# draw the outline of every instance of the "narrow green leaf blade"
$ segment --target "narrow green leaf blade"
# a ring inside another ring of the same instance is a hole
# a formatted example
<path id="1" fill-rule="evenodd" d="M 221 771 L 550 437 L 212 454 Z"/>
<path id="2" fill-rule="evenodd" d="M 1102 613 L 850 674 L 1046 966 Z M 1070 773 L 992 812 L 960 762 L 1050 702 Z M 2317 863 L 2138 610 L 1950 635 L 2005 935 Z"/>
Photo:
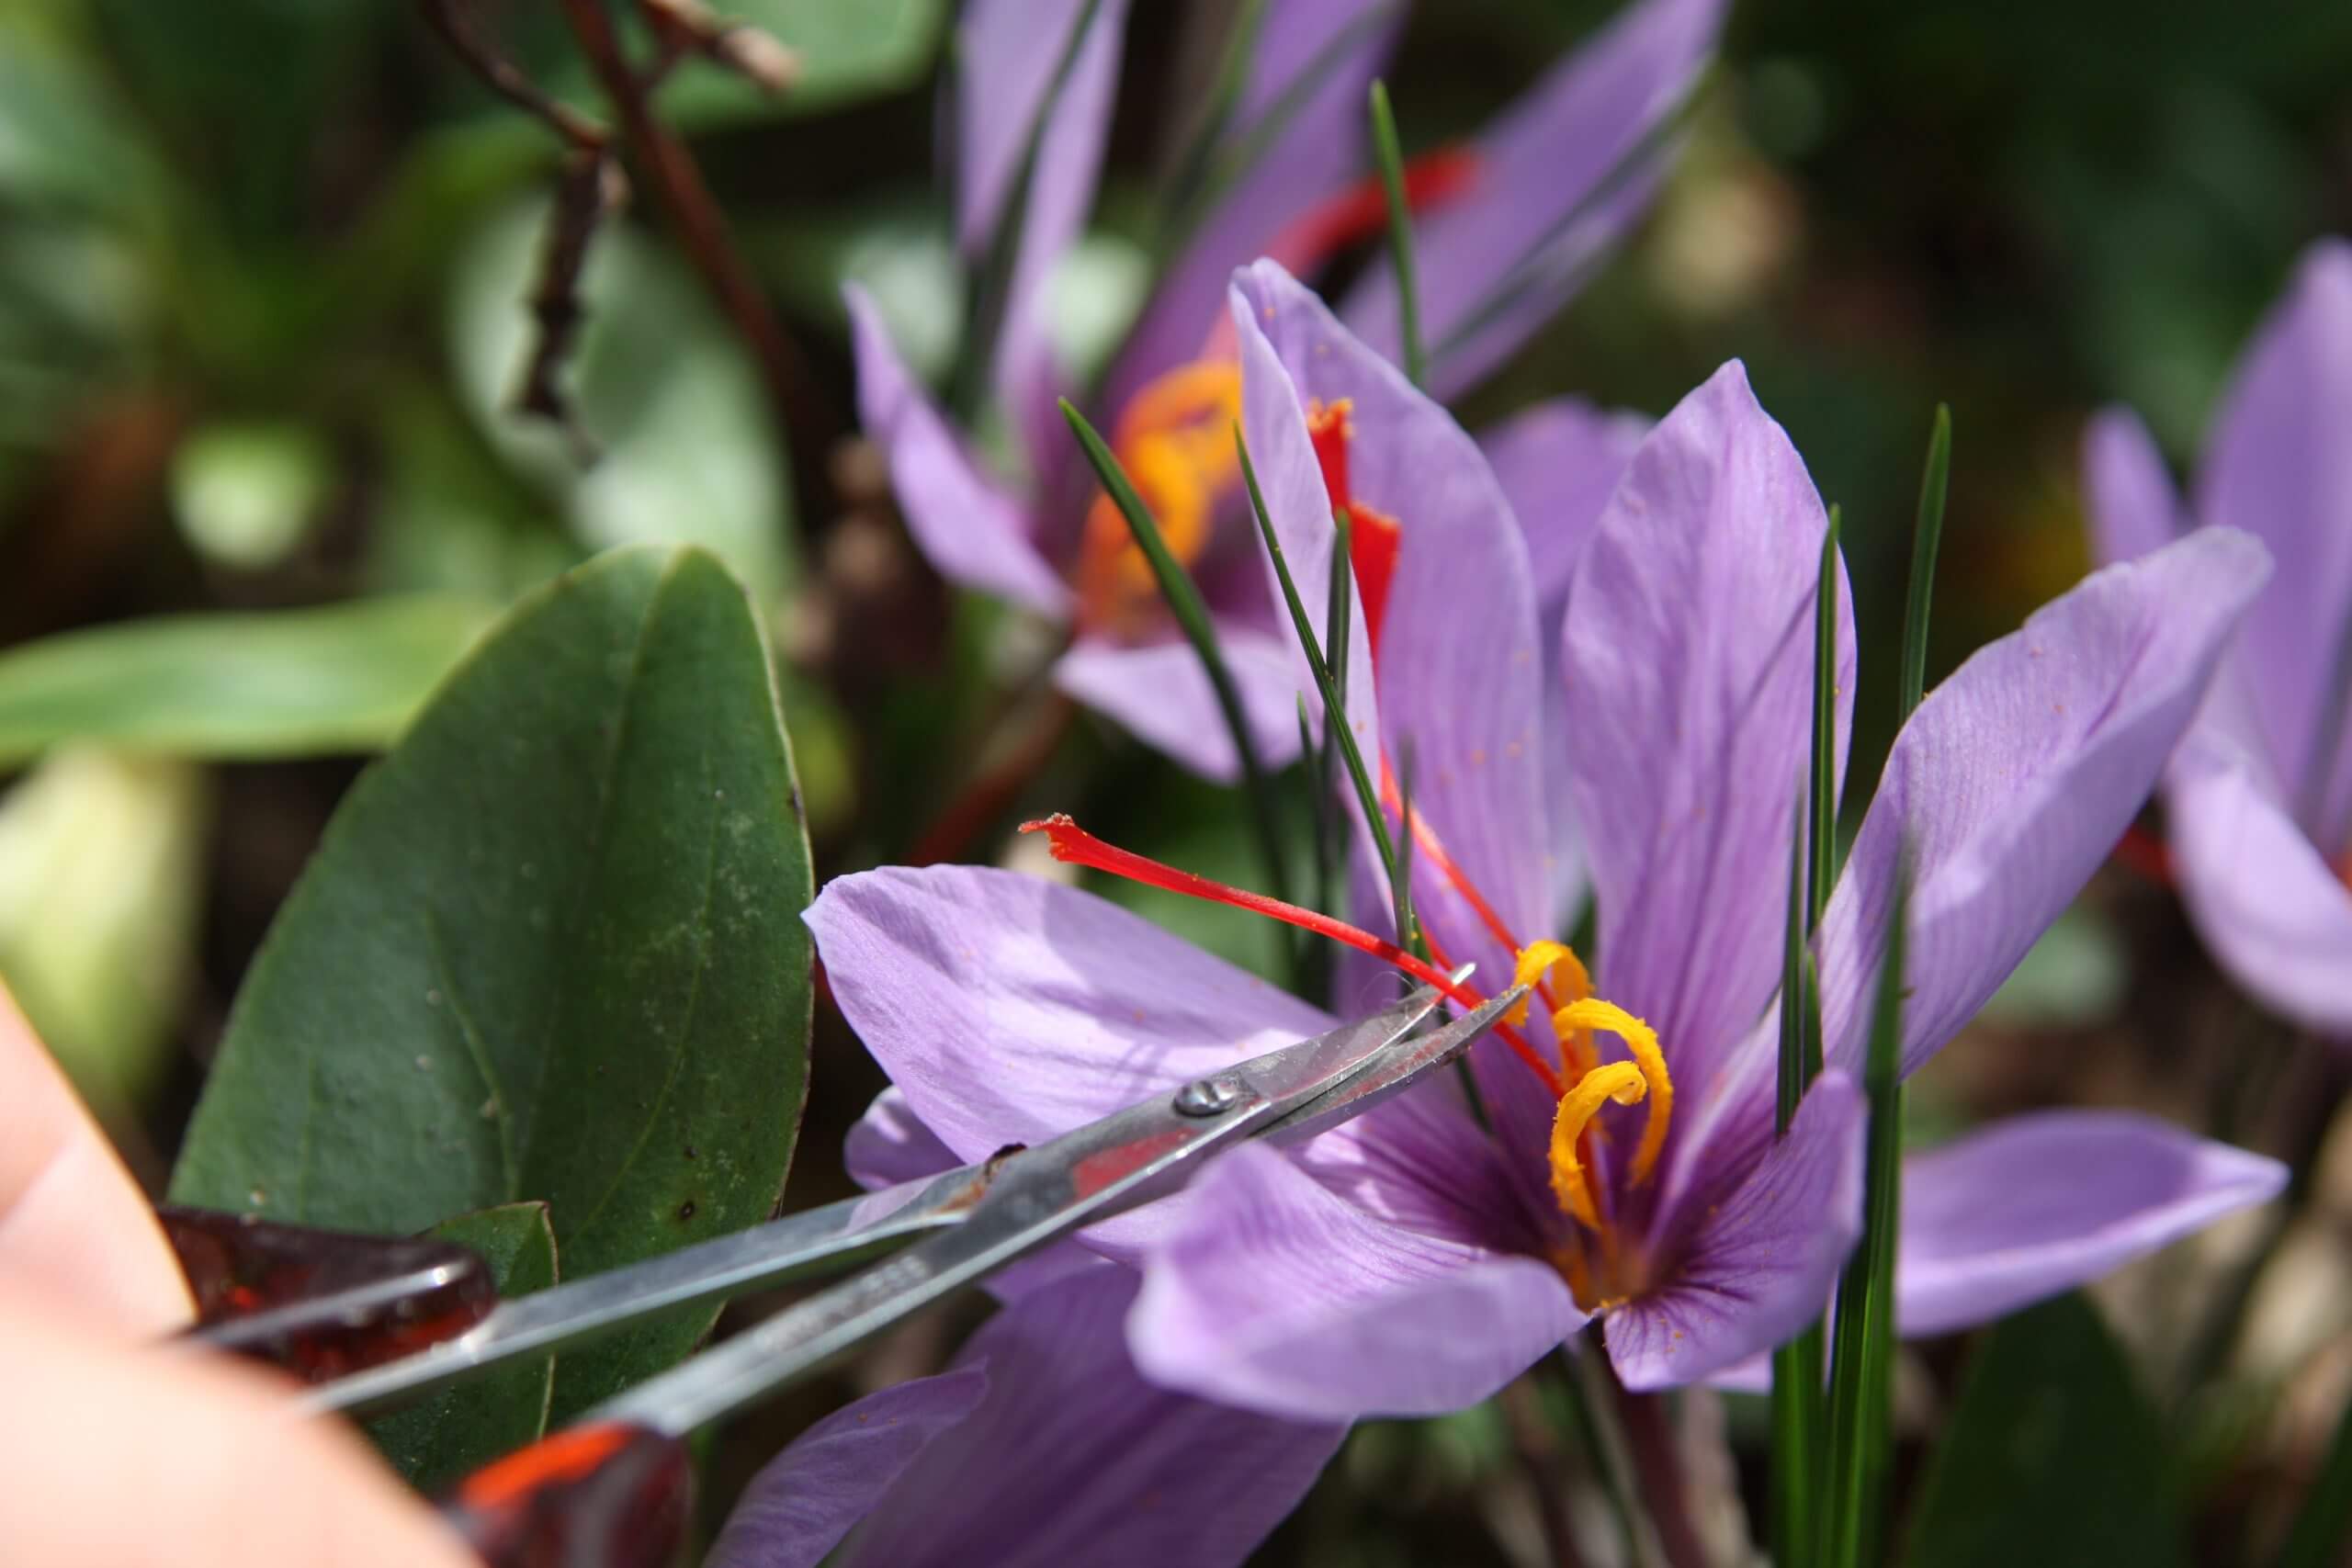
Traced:
<path id="1" fill-rule="evenodd" d="M 1820 1329 L 1817 1323 L 1773 1352 L 1770 1396 L 1770 1528 L 1775 1562 L 1799 1562 L 1816 1538 L 1814 1506 L 1821 1464 L 1817 1438 L 1822 1423 Z M 1774 1136 L 1784 1136 L 1814 1074 L 1806 1046 L 1804 992 L 1806 964 L 1809 807 L 1804 784 L 1794 791 L 1785 927 Z"/>
<path id="2" fill-rule="evenodd" d="M 515 1364 L 475 1382 L 446 1389 L 420 1403 L 368 1423 L 368 1434 L 390 1461 L 423 1493 L 440 1493 L 475 1468 L 536 1440 L 545 1430 L 554 1381 L 554 1359 L 550 1357 Z M 556 1242 L 545 1203 L 526 1201 L 460 1214 L 432 1228 L 432 1236 L 471 1247 L 488 1263 L 501 1298 L 509 1299 L 548 1288 L 559 1280 Z"/>
<path id="3" fill-rule="evenodd" d="M 603 556 L 525 600 L 452 675 L 397 748 L 354 785 L 248 973 L 172 1183 L 179 1201 L 379 1234 L 411 1233 L 455 1213 L 524 1200 L 544 1200 L 569 1273 L 589 1274 L 766 1218 L 780 1192 L 806 1092 L 811 942 L 799 917 L 812 892 L 798 795 L 763 637 L 742 587 L 709 554 L 647 547 Z M 561 1361 L 557 1417 L 679 1358 L 708 1328 L 717 1309 L 692 1308 Z"/>
<path id="4" fill-rule="evenodd" d="M 1204 666 L 1239 758 L 1252 819 L 1272 893 L 1290 902 L 1288 867 L 1282 848 L 1279 802 L 1259 757 L 1238 686 L 1226 661 L 1214 624 L 1192 578 L 1166 544 L 1154 517 L 1129 480 L 1115 455 L 1086 419 L 1065 399 L 1058 404 L 1091 466 L 1127 525 L 1134 540 L 1149 565 L 1164 598 Z"/>
<path id="5" fill-rule="evenodd" d="M 1296 636 L 1306 657 L 1324 705 L 1326 736 L 1338 743 L 1392 890 L 1396 886 L 1397 854 L 1380 809 L 1378 793 L 1347 720 L 1344 701 L 1315 634 L 1276 534 L 1247 446 L 1238 426 L 1235 434 L 1245 486 L 1261 535 L 1271 558 Z M 1334 559 L 1334 573 L 1350 570 L 1345 560 Z"/>
<path id="6" fill-rule="evenodd" d="M 1933 586 L 1949 490 L 1951 420 L 1949 405 L 1938 406 L 1922 477 L 1908 585 L 1902 649 L 1901 677 L 1897 725 L 1905 722 L 1923 698 L 1928 639 Z"/>
<path id="7" fill-rule="evenodd" d="M 493 618 L 496 606 L 469 599 L 422 595 L 357 601 L 317 609 L 163 617 L 78 630 L 0 653 L 0 767 L 12 766 L 67 740 L 96 740 L 148 751 L 240 761 L 376 750 L 391 744 L 418 705 Z"/>
<path id="8" fill-rule="evenodd" d="M 1829 509 L 1817 580 L 1813 695 L 1812 757 L 1808 786 L 1811 845 L 1808 893 L 1809 927 L 1817 925 L 1827 902 L 1836 874 L 1837 777 L 1835 753 L 1838 544 L 1841 529 L 1841 510 L 1834 503 Z"/>
<path id="9" fill-rule="evenodd" d="M 1370 85 L 1368 96 L 1373 139 L 1386 203 L 1389 248 L 1398 288 L 1403 367 L 1409 380 L 1416 388 L 1425 385 L 1426 363 L 1420 328 L 1416 265 L 1409 211 L 1406 195 L 1401 148 L 1385 82 L 1376 78 Z"/>
<path id="10" fill-rule="evenodd" d="M 1882 961 L 1864 1077 L 1870 1112 L 1866 1146 L 1864 1228 L 1860 1241 L 1846 1264 L 1838 1290 L 1830 1380 L 1826 1484 L 1829 1506 L 1825 1527 L 1823 1562 L 1860 1568 L 1877 1532 L 1887 1460 L 1883 1446 L 1890 1432 L 1887 1409 L 1894 1340 L 1893 1278 L 1900 1201 L 1900 1146 L 1899 1061 L 1910 879 L 1906 862 L 1898 865 L 1891 921 Z"/>
<path id="11" fill-rule="evenodd" d="M 2126 1358 L 2091 1306 L 2076 1293 L 2030 1308 L 1993 1328 L 1975 1354 L 1940 1445 L 1932 1459 L 1909 1532 L 1907 1568 L 2076 1568 L 2085 1563 L 2131 1563 L 2136 1568 L 2185 1568 L 2190 1560 L 2177 1512 L 2164 1484 L 2163 1423 L 2134 1382 Z"/>

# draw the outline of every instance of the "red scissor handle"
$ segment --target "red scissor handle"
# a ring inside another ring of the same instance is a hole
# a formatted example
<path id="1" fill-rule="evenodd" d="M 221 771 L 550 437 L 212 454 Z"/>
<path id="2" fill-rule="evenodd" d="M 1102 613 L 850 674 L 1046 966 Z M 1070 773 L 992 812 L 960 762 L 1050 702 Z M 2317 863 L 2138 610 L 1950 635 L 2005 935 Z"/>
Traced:
<path id="1" fill-rule="evenodd" d="M 566 1428 L 475 1472 L 443 1504 L 443 1513 L 489 1568 L 670 1568 L 683 1545 L 692 1515 L 693 1471 L 684 1441 L 629 1424 L 608 1422 Z"/>
<path id="2" fill-rule="evenodd" d="M 497 1303 L 495 1283 L 481 1257 L 461 1246 L 428 1238 L 374 1237 L 266 1222 L 246 1215 L 167 1205 L 157 1208 L 158 1218 L 188 1279 L 199 1314 L 194 1336 L 225 1349 L 274 1364 L 308 1382 L 319 1382 L 393 1359 L 470 1329 Z"/>

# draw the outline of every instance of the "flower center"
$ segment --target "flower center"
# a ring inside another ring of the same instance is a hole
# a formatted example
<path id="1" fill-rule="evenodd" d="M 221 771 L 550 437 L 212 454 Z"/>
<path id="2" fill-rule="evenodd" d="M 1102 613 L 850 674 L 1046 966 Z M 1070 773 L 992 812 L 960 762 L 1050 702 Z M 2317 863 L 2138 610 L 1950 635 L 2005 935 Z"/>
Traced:
<path id="1" fill-rule="evenodd" d="M 1230 430 L 1240 416 L 1240 371 L 1230 358 L 1205 358 L 1177 367 L 1145 385 L 1129 399 L 1114 426 L 1113 450 L 1153 517 L 1172 556 L 1189 568 L 1207 545 L 1216 506 L 1238 475 L 1238 462 Z M 1128 635 L 1139 629 L 1154 607 L 1157 579 L 1111 497 L 1098 493 L 1088 514 L 1078 575 L 1081 619 L 1091 627 Z"/>
<path id="2" fill-rule="evenodd" d="M 1549 1157 L 1552 1187 L 1560 1209 L 1590 1235 L 1568 1237 L 1554 1259 L 1587 1307 L 1602 1299 L 1586 1249 L 1595 1247 L 1610 1300 L 1633 1292 L 1617 1287 L 1634 1276 L 1590 1168 L 1601 1128 L 1594 1124 L 1604 1104 L 1648 1104 L 1647 1117 L 1628 1176 L 1637 1188 L 1652 1178 L 1671 1122 L 1675 1089 L 1655 1030 L 1623 1008 L 1592 995 L 1588 970 L 1566 943 L 1544 941 L 1519 946 L 1515 983 L 1532 985 L 1549 1009 L 1555 1038 L 1575 1080 L 1566 1083 L 1520 1032 L 1530 1005 L 1524 1000 L 1497 1021 L 1496 1033 L 1535 1075 L 1556 1102 Z M 1481 1003 L 1478 994 L 1396 944 L 1331 917 L 1165 865 L 1097 839 L 1063 813 L 1023 824 L 1021 832 L 1046 831 L 1054 858 L 1194 897 L 1238 908 L 1317 932 L 1379 958 L 1470 1008 Z M 1632 1059 L 1600 1064 L 1592 1034 L 1605 1030 L 1622 1039 Z M 1469 885 L 1440 846 L 1438 853 L 1449 877 Z M 1436 839 L 1415 813 L 1416 842 Z"/>

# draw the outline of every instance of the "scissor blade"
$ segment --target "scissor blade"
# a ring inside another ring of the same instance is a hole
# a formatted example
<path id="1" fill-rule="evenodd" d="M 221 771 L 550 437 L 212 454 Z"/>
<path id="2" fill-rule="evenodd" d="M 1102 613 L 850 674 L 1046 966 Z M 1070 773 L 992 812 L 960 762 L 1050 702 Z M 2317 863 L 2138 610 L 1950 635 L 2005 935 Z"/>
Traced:
<path id="1" fill-rule="evenodd" d="M 1462 1056 L 1492 1025 L 1496 1020 L 1526 995 L 1529 987 L 1515 986 L 1442 1029 L 1399 1040 L 1379 1052 L 1357 1072 L 1271 1122 L 1260 1135 L 1270 1141 L 1287 1144 L 1311 1137 L 1368 1111 L 1380 1102 L 1400 1093 Z"/>
<path id="2" fill-rule="evenodd" d="M 305 1410 L 368 1412 L 482 1374 L 515 1358 L 550 1352 L 601 1337 L 660 1310 L 771 1285 L 831 1266 L 833 1271 L 859 1261 L 867 1247 L 960 1223 L 985 1190 L 995 1164 L 990 1160 L 823 1206 L 498 1304 L 475 1328 L 396 1360 L 313 1387 L 302 1398 Z"/>

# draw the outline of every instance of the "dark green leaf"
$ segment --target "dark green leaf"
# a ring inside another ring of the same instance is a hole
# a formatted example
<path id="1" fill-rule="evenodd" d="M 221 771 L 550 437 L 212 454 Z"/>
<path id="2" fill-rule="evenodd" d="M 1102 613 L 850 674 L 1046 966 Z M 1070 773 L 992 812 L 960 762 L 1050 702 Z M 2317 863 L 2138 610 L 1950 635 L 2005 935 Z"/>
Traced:
<path id="1" fill-rule="evenodd" d="M 447 1389 L 418 1404 L 368 1423 L 369 1437 L 420 1492 L 438 1494 L 480 1465 L 536 1440 L 544 1432 L 554 1380 L 554 1359 L 550 1357 L 514 1365 L 477 1381 Z M 457 1216 L 432 1228 L 433 1236 L 469 1247 L 485 1258 L 503 1299 L 550 1288 L 559 1280 L 556 1243 L 545 1203 L 518 1202 Z"/>
<path id="2" fill-rule="evenodd" d="M 2163 1483 L 2162 1424 L 2133 1381 L 2125 1357 L 2092 1307 L 2080 1295 L 2068 1295 L 2018 1314 L 1992 1330 L 1976 1352 L 1943 1440 L 1933 1458 L 1909 1533 L 1908 1568 L 2075 1568 L 2084 1563 L 2129 1563 L 2137 1568 L 2176 1568 L 2188 1562 L 2183 1533 Z"/>
<path id="3" fill-rule="evenodd" d="M 1838 565 L 1841 518 L 1839 507 L 1831 505 L 1822 547 L 1816 593 L 1815 657 L 1813 685 L 1812 758 L 1807 794 L 1811 821 L 1808 885 L 1809 928 L 1817 925 L 1830 896 L 1836 874 L 1836 824 L 1838 808 L 1835 745 Z"/>
<path id="4" fill-rule="evenodd" d="M 491 620 L 495 607 L 473 599 L 408 595 L 293 611 L 153 618 L 63 634 L 0 654 L 0 765 L 15 763 L 69 739 L 94 739 L 151 751 L 243 760 L 375 750 L 390 745 L 427 694 Z"/>
<path id="5" fill-rule="evenodd" d="M 451 677 L 399 746 L 355 785 L 248 973 L 172 1185 L 180 1201 L 380 1234 L 412 1233 L 453 1213 L 525 1199 L 546 1200 L 568 1274 L 580 1277 L 766 1218 L 780 1192 L 805 1095 L 811 942 L 798 918 L 812 891 L 805 833 L 765 648 L 742 589 L 712 557 L 692 549 L 639 548 L 601 557 L 526 600 Z M 555 1403 L 559 1417 L 686 1352 L 717 1310 L 696 1307 L 562 1360 Z"/>

